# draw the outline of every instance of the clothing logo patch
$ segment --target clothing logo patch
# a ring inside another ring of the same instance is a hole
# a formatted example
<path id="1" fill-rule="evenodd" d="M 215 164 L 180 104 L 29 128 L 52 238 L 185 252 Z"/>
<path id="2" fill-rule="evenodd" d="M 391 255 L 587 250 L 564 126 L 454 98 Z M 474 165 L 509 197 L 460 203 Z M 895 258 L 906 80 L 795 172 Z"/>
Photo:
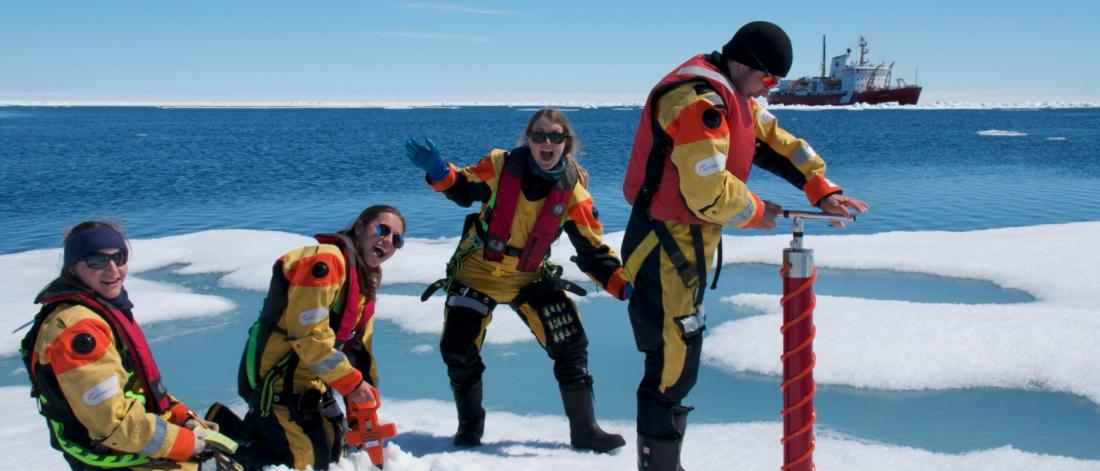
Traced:
<path id="1" fill-rule="evenodd" d="M 718 154 L 711 157 L 701 160 L 695 164 L 694 169 L 698 176 L 705 177 L 719 172 L 725 168 L 726 160 L 726 155 Z"/>
<path id="2" fill-rule="evenodd" d="M 722 120 L 721 113 L 712 108 L 704 111 L 702 115 L 702 119 L 703 123 L 707 128 L 712 129 L 717 129 L 720 125 Z"/>
<path id="3" fill-rule="evenodd" d="M 564 205 L 560 204 L 561 203 L 556 203 L 553 208 L 553 214 L 556 216 L 561 216 L 564 212 Z"/>
<path id="4" fill-rule="evenodd" d="M 299 315 L 299 324 L 304 326 L 316 323 L 328 317 L 329 312 L 327 308 L 318 308 L 302 312 Z"/>
<path id="5" fill-rule="evenodd" d="M 312 265 L 311 269 L 311 273 L 314 278 L 321 279 L 325 277 L 329 273 L 329 269 L 327 264 L 323 262 L 317 262 Z"/>
<path id="6" fill-rule="evenodd" d="M 81 333 L 73 338 L 71 345 L 72 350 L 78 354 L 86 355 L 94 351 L 96 344 L 95 338 L 90 333 Z"/>
<path id="7" fill-rule="evenodd" d="M 121 392 L 118 377 L 112 376 L 102 382 L 88 389 L 82 394 L 82 398 L 85 404 L 89 406 L 94 406 L 108 399 Z"/>

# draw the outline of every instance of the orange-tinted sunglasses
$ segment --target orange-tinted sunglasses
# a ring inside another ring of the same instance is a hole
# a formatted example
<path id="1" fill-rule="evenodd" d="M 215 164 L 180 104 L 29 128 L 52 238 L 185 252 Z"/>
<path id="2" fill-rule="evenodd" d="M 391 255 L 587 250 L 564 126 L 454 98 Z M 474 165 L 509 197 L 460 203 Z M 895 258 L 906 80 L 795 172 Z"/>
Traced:
<path id="1" fill-rule="evenodd" d="M 767 68 L 754 52 L 751 47 L 746 44 L 746 47 L 759 67 L 758 70 L 762 71 L 765 75 L 761 79 L 764 86 L 769 89 L 777 87 L 780 79 L 769 72 Z"/>

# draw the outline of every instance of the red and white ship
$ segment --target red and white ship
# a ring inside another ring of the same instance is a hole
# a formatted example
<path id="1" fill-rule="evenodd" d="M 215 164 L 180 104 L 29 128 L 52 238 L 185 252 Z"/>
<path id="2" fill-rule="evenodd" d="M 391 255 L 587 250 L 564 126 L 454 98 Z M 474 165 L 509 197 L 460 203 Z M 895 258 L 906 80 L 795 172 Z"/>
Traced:
<path id="1" fill-rule="evenodd" d="M 868 49 L 866 40 L 861 36 L 859 40 L 860 54 L 858 63 L 849 64 L 850 48 L 845 54 L 834 57 L 830 64 L 829 75 L 825 76 L 825 44 L 823 36 L 821 71 L 821 75 L 814 77 L 804 77 L 792 80 L 782 80 L 777 88 L 772 90 L 767 97 L 767 102 L 771 104 L 820 106 L 825 105 L 845 105 L 859 103 L 873 104 L 894 102 L 903 105 L 912 105 L 917 103 L 922 89 L 919 85 L 910 85 L 900 78 L 896 78 L 896 85 L 891 85 L 893 61 L 888 66 L 884 63 L 873 65 L 866 61 Z"/>

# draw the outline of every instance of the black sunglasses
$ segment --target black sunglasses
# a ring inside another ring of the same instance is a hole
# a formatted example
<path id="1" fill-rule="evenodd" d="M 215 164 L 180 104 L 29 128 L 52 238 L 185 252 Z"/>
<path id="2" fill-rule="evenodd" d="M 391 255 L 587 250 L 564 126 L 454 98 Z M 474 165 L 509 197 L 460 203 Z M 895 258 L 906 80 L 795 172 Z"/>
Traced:
<path id="1" fill-rule="evenodd" d="M 95 252 L 86 256 L 82 259 L 89 268 L 96 270 L 105 269 L 108 265 L 108 263 L 113 261 L 117 267 L 121 267 L 127 264 L 128 258 L 128 254 L 126 250 L 121 250 L 112 254 L 100 252 Z"/>
<path id="2" fill-rule="evenodd" d="M 562 144 L 569 134 L 558 132 L 531 131 L 528 135 L 534 143 L 544 143 L 548 138 L 554 144 Z"/>
<path id="3" fill-rule="evenodd" d="M 392 235 L 392 243 L 395 249 L 399 249 L 403 247 L 405 240 L 403 236 L 393 231 L 387 224 L 379 223 L 376 227 L 376 234 L 380 237 L 384 237 Z"/>

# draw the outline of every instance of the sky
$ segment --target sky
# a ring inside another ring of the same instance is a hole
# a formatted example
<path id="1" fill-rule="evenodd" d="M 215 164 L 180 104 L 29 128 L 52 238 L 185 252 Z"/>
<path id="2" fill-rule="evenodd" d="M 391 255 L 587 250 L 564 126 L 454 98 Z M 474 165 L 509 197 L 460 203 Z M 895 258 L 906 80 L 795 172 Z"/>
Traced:
<path id="1" fill-rule="evenodd" d="M 680 0 L 675 2 L 564 0 L 549 2 L 488 0 L 414 1 L 163 1 L 39 1 L 0 0 L 0 102 L 41 101 L 160 101 L 422 103 L 639 103 L 658 79 L 693 54 L 719 49 L 744 22 L 758 20 L 774 21 L 788 32 L 795 48 L 791 76 L 816 75 L 821 59 L 821 37 L 826 35 L 829 58 L 855 46 L 861 34 L 869 41 L 872 62 L 895 62 L 894 76 L 925 86 L 921 102 L 1100 101 L 1100 63 L 1090 51 L 1100 44 L 1100 1 L 928 1 L 904 3 L 843 0 L 766 2 Z"/>

